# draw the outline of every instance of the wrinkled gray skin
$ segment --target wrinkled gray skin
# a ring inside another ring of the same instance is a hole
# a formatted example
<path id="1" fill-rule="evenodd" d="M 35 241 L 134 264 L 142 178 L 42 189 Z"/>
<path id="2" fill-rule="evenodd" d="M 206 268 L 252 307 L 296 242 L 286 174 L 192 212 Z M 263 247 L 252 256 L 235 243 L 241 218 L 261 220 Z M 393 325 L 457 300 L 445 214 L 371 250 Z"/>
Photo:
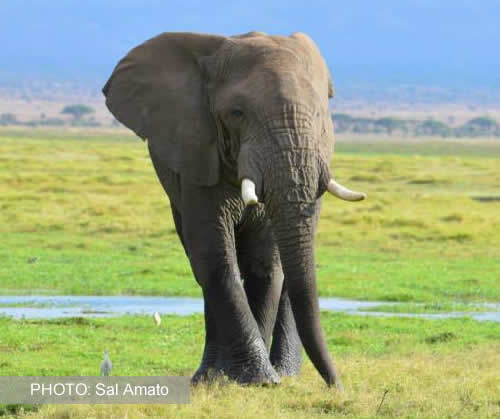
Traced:
<path id="1" fill-rule="evenodd" d="M 316 284 L 314 241 L 321 197 L 327 188 L 330 177 L 328 166 L 334 146 L 333 128 L 329 113 L 329 98 L 333 95 L 328 69 L 316 46 L 308 36 L 298 33 L 289 37 L 273 36 L 257 32 L 230 37 L 184 33 L 165 33 L 133 49 L 117 66 L 103 90 L 107 105 L 116 118 L 148 142 L 151 157 L 158 176 L 170 199 L 176 228 L 204 296 L 206 335 L 203 359 L 192 381 L 207 379 L 213 374 L 224 374 L 242 383 L 277 383 L 280 375 L 295 375 L 301 367 L 301 342 L 313 363 L 327 384 L 339 386 L 339 381 L 327 348 L 320 323 Z M 245 207 L 240 195 L 240 184 L 243 177 L 255 182 L 259 205 Z"/>

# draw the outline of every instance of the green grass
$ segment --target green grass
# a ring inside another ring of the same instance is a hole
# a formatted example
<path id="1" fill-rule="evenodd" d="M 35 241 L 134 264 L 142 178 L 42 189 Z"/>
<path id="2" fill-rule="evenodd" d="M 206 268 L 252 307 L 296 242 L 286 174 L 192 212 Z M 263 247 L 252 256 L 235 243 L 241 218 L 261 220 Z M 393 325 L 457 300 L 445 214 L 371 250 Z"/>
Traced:
<path id="1" fill-rule="evenodd" d="M 299 377 L 286 379 L 276 388 L 240 387 L 223 380 L 214 386 L 193 389 L 189 406 L 43 406 L 32 415 L 41 418 L 109 417 L 110 412 L 120 417 L 143 417 L 155 415 L 162 417 L 234 417 L 242 415 L 241 407 L 245 406 L 244 417 L 324 417 L 330 414 L 358 417 L 375 416 L 384 392 L 389 391 L 378 414 L 387 417 L 403 415 L 407 417 L 454 417 L 460 414 L 467 417 L 493 417 L 500 414 L 500 382 L 496 367 L 500 361 L 500 324 L 489 322 L 480 323 L 467 319 L 436 320 L 368 318 L 323 312 L 322 319 L 329 348 L 335 357 L 346 390 L 342 394 L 326 388 L 308 360 Z M 165 316 L 160 327 L 155 327 L 151 317 L 130 317 L 99 319 L 26 320 L 19 321 L 0 318 L 0 352 L 4 355 L 0 361 L 0 375 L 50 375 L 55 376 L 98 375 L 104 349 L 108 349 L 113 363 L 113 376 L 192 375 L 201 357 L 203 337 L 203 318 L 200 314 L 186 317 Z"/>
<path id="2" fill-rule="evenodd" d="M 0 132 L 0 184 L 0 294 L 182 295 L 199 296 L 200 292 L 175 232 L 167 199 L 154 173 L 144 143 L 127 136 L 100 134 L 25 132 Z M 368 200 L 361 203 L 347 203 L 327 196 L 324 200 L 317 241 L 318 283 L 320 295 L 379 300 L 437 303 L 500 301 L 500 202 L 476 202 L 470 196 L 495 196 L 500 194 L 500 142 L 428 141 L 397 144 L 378 140 L 370 143 L 348 142 L 338 144 L 332 167 L 336 177 L 350 187 L 368 192 Z"/>
<path id="3" fill-rule="evenodd" d="M 477 202 L 471 196 L 500 196 L 500 142 L 447 140 L 400 143 L 379 140 L 362 143 L 358 139 L 339 143 L 332 165 L 336 178 L 354 189 L 368 192 L 369 200 L 355 204 L 325 197 L 317 242 L 318 287 L 321 295 L 403 302 L 398 306 L 383 306 L 378 311 L 422 312 L 471 311 L 470 303 L 500 300 L 500 201 Z M 169 204 L 150 164 L 144 144 L 128 135 L 98 133 L 0 130 L 0 294 L 149 295 L 201 295 L 171 221 Z M 276 388 L 240 387 L 226 381 L 193 389 L 190 406 L 77 406 L 49 405 L 33 410 L 0 406 L 0 412 L 36 418 L 251 417 L 315 418 L 335 415 L 351 417 L 498 417 L 500 413 L 500 381 L 497 374 L 500 361 L 500 324 L 467 319 L 429 320 L 402 318 L 373 318 L 321 313 L 329 350 L 334 354 L 346 391 L 341 393 L 327 389 L 308 360 L 299 378 L 287 378 Z M 203 340 L 203 316 L 165 316 L 157 329 L 149 316 L 97 319 L 13 320 L 0 317 L 0 375 L 97 375 L 104 348 L 110 350 L 115 375 L 192 375 L 200 360 Z"/>
<path id="4" fill-rule="evenodd" d="M 385 154 L 401 155 L 440 156 L 483 157 L 491 157 L 493 153 L 498 152 L 499 148 L 499 139 L 483 138 L 463 139 L 423 137 L 415 138 L 401 138 L 396 135 L 387 137 L 364 135 L 342 134 L 342 141 L 338 141 L 336 147 L 336 151 L 343 154 L 347 153 L 376 155 Z"/>
<path id="5" fill-rule="evenodd" d="M 393 304 L 383 304 L 375 307 L 363 308 L 362 311 L 375 312 L 404 313 L 413 313 L 417 314 L 424 313 L 430 314 L 435 313 L 458 312 L 468 313 L 477 312 L 482 312 L 497 311 L 490 307 L 482 305 L 459 303 L 406 303 Z"/>
<path id="6" fill-rule="evenodd" d="M 8 308 L 15 307 L 36 308 L 52 308 L 57 306 L 54 303 L 44 302 L 28 301 L 30 302 L 12 303 L 0 303 L 0 308 L 5 307 L 10 307 Z M 71 307 L 71 305 L 69 305 L 63 304 L 65 305 L 61 305 L 58 307 Z"/>

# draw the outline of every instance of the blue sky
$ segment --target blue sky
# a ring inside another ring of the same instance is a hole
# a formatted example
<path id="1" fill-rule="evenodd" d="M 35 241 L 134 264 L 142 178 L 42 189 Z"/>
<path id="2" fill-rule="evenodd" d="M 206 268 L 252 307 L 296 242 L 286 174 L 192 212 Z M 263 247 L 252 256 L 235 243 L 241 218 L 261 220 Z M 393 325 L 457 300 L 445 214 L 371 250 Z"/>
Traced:
<path id="1" fill-rule="evenodd" d="M 387 85 L 410 84 L 465 88 L 500 88 L 500 1 L 496 0 L 352 0 L 348 1 L 300 0 L 209 1 L 181 0 L 3 0 L 0 4 L 0 41 L 3 47 L 0 56 L 0 81 L 27 79 L 104 80 L 118 60 L 132 47 L 150 37 L 165 31 L 192 31 L 231 35 L 256 30 L 279 34 L 301 31 L 308 33 L 319 45 L 338 84 L 355 85 Z"/>

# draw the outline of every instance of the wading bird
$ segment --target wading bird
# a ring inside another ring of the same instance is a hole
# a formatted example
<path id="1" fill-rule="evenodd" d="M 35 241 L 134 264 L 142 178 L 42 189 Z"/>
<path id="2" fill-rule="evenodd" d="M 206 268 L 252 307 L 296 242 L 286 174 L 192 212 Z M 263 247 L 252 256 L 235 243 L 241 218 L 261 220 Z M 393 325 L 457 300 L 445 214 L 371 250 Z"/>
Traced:
<path id="1" fill-rule="evenodd" d="M 157 312 L 156 311 L 153 315 L 153 319 L 156 325 L 156 326 L 160 326 L 161 322 L 161 318 L 159 313 Z"/>
<path id="2" fill-rule="evenodd" d="M 104 359 L 101 363 L 100 367 L 102 376 L 109 376 L 112 368 L 112 363 L 109 357 L 108 351 L 106 349 Z"/>

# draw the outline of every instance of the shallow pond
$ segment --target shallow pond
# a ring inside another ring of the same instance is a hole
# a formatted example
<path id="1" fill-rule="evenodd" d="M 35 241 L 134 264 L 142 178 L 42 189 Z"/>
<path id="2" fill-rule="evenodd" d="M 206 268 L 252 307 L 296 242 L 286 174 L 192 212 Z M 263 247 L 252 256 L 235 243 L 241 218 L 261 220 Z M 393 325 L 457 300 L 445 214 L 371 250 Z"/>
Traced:
<path id="1" fill-rule="evenodd" d="M 150 297 L 128 296 L 0 296 L 0 316 L 3 315 L 15 318 L 50 318 L 73 317 L 103 317 L 118 316 L 127 314 L 150 315 L 154 313 L 184 315 L 203 312 L 203 302 L 201 298 L 178 297 Z M 500 303 L 487 303 L 480 305 L 489 311 L 426 313 L 411 313 L 371 311 L 365 311 L 379 306 L 398 303 L 360 301 L 336 298 L 320 298 L 320 309 L 356 315 L 387 317 L 407 317 L 433 319 L 468 317 L 481 321 L 491 321 L 500 322 Z"/>

